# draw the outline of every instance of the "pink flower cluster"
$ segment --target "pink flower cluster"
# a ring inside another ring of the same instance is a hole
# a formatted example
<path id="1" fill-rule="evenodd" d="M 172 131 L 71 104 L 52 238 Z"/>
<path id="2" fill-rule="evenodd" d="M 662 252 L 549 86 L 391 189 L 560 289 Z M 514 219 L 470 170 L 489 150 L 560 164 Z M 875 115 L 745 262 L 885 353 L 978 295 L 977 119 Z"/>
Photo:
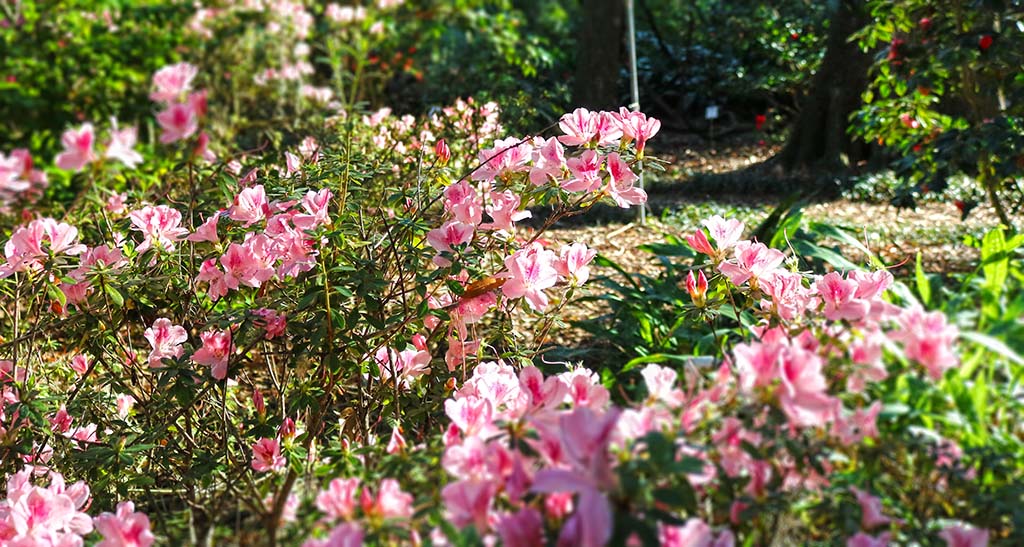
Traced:
<path id="1" fill-rule="evenodd" d="M 316 498 L 316 506 L 326 517 L 321 521 L 329 526 L 336 523 L 325 539 L 311 538 L 303 543 L 303 547 L 359 546 L 363 544 L 364 529 L 358 521 L 360 512 L 363 519 L 378 521 L 389 521 L 395 524 L 405 523 L 413 514 L 413 496 L 403 491 L 396 479 L 382 479 L 375 495 L 369 488 L 361 486 L 358 478 L 337 478 L 332 480 L 326 489 L 320 492 Z"/>
<path id="2" fill-rule="evenodd" d="M 151 99 L 161 105 L 164 109 L 156 115 L 156 119 L 162 130 L 159 140 L 164 145 L 188 139 L 199 131 L 202 119 L 207 114 L 207 92 L 203 90 L 192 92 L 193 81 L 198 73 L 198 68 L 188 63 L 179 63 L 164 67 L 154 73 L 152 85 L 154 90 L 150 95 Z M 206 133 L 200 133 L 193 154 L 212 163 L 216 158 L 208 148 L 209 138 Z"/>
<path id="3" fill-rule="evenodd" d="M 32 484 L 33 467 L 27 468 L 7 478 L 6 499 L 0 499 L 0 544 L 14 546 L 44 546 L 79 547 L 84 545 L 83 537 L 96 530 L 102 538 L 97 547 L 150 547 L 154 541 L 148 517 L 144 513 L 135 512 L 133 502 L 123 502 L 119 504 L 115 513 L 104 513 L 92 519 L 83 510 L 90 502 L 90 488 L 82 481 L 67 485 L 62 475 L 53 471 L 48 474 L 49 484 L 46 488 Z"/>
<path id="4" fill-rule="evenodd" d="M 41 170 L 34 167 L 33 160 L 28 150 L 24 149 L 14 149 L 6 156 L 0 151 L 0 212 L 5 213 L 10 211 L 10 207 L 16 203 L 24 201 L 32 201 L 39 198 L 48 185 L 46 174 Z"/>
<path id="5" fill-rule="evenodd" d="M 80 171 L 87 165 L 96 161 L 100 158 L 94 149 L 96 139 L 95 130 L 91 123 L 86 123 L 75 129 L 70 129 L 64 132 L 61 139 L 63 151 L 56 156 L 55 163 L 58 168 L 74 171 Z M 109 138 L 102 157 L 119 161 L 129 168 L 133 168 L 144 161 L 142 157 L 134 148 L 137 142 L 137 128 L 133 126 L 119 130 L 116 118 L 112 118 Z"/>
<path id="6" fill-rule="evenodd" d="M 202 263 L 197 281 L 208 283 L 208 296 L 215 300 L 243 286 L 258 287 L 274 277 L 294 277 L 313 268 L 315 261 L 314 239 L 306 232 L 331 223 L 328 208 L 332 195 L 330 190 L 310 191 L 298 202 L 269 202 L 262 184 L 240 190 L 226 216 L 247 228 L 257 224 L 264 225 L 263 231 L 247 231 L 241 243 L 228 242 L 226 250 L 219 258 L 209 258 Z M 216 226 L 217 216 L 211 216 L 197 232 L 196 242 L 202 241 L 217 242 Z"/>

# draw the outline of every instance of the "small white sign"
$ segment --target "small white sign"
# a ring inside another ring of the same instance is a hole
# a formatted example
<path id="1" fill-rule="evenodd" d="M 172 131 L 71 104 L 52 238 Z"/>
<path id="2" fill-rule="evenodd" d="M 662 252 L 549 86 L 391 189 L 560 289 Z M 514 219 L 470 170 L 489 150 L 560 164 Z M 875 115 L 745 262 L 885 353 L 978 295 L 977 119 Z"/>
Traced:
<path id="1" fill-rule="evenodd" d="M 706 119 L 711 120 L 717 119 L 719 116 L 719 107 L 716 105 L 713 105 L 706 107 L 706 111 L 705 115 Z"/>

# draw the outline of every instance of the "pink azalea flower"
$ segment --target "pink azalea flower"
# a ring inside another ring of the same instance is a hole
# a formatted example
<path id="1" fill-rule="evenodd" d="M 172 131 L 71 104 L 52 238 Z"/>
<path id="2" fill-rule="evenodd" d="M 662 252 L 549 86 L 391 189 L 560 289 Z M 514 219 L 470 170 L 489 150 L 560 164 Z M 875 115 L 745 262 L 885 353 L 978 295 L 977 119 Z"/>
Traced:
<path id="1" fill-rule="evenodd" d="M 202 242 L 211 242 L 215 243 L 219 241 L 219 237 L 217 233 L 217 224 L 220 214 L 213 214 L 208 218 L 197 228 L 195 232 L 187 237 L 187 240 L 195 243 Z"/>
<path id="2" fill-rule="evenodd" d="M 155 538 L 150 529 L 150 521 L 144 513 L 136 512 L 133 502 L 128 501 L 119 503 L 115 513 L 103 513 L 92 520 L 97 532 L 102 536 L 103 540 L 96 544 L 96 547 L 148 547 L 154 543 Z"/>
<path id="3" fill-rule="evenodd" d="M 152 101 L 169 103 L 176 100 L 191 89 L 192 82 L 198 72 L 198 68 L 188 63 L 178 63 L 178 64 L 166 66 L 157 71 L 153 76 L 153 85 L 155 89 L 150 96 Z"/>
<path id="4" fill-rule="evenodd" d="M 849 488 L 854 494 L 857 501 L 861 508 L 861 525 L 863 530 L 869 531 L 880 526 L 886 525 L 893 521 L 893 519 L 883 514 L 883 506 L 880 498 L 873 496 L 866 492 L 855 487 Z"/>
<path id="5" fill-rule="evenodd" d="M 270 309 L 262 308 L 255 311 L 254 313 L 261 318 L 262 325 L 265 331 L 265 339 L 270 340 L 280 336 L 285 333 L 287 325 L 286 315 Z"/>
<path id="6" fill-rule="evenodd" d="M 514 223 L 532 216 L 531 211 L 517 210 L 521 200 L 519 196 L 510 190 L 506 190 L 502 192 L 490 192 L 489 196 L 491 204 L 486 207 L 486 212 L 494 219 L 492 223 L 481 225 L 482 228 L 496 230 L 500 230 L 512 232 L 516 229 Z"/>
<path id="7" fill-rule="evenodd" d="M 441 498 L 446 510 L 446 517 L 451 523 L 460 528 L 472 524 L 481 535 L 489 530 L 488 518 L 493 500 L 494 492 L 494 484 L 488 481 L 462 480 L 446 485 L 441 492 Z"/>
<path id="8" fill-rule="evenodd" d="M 445 413 L 455 426 L 466 436 L 472 436 L 492 429 L 493 408 L 488 400 L 477 397 L 464 397 L 457 399 L 449 399 L 445 401 Z"/>
<path id="9" fill-rule="evenodd" d="M 197 113 L 192 104 L 188 103 L 177 103 L 170 106 L 165 110 L 157 114 L 156 119 L 162 130 L 159 140 L 162 144 L 167 144 L 190 138 L 199 128 L 199 119 Z"/>
<path id="10" fill-rule="evenodd" d="M 261 438 L 252 447 L 253 453 L 251 466 L 256 472 L 279 471 L 285 468 L 287 463 L 281 452 L 278 440 L 269 438 Z"/>
<path id="11" fill-rule="evenodd" d="M 661 122 L 655 118 L 649 118 L 641 112 L 632 112 L 622 107 L 615 118 L 625 138 L 636 141 L 636 148 L 638 155 L 642 155 L 648 140 L 657 134 L 661 126 Z"/>
<path id="12" fill-rule="evenodd" d="M 331 191 L 327 189 L 322 189 L 318 191 L 309 190 L 303 198 L 301 202 L 303 209 L 307 212 L 304 214 L 297 214 L 292 217 L 292 221 L 296 228 L 300 230 L 312 230 L 319 226 L 331 224 L 331 219 L 329 215 L 328 208 L 333 195 Z"/>
<path id="13" fill-rule="evenodd" d="M 650 397 L 654 400 L 660 401 L 672 407 L 677 406 L 682 403 L 683 394 L 675 385 L 677 378 L 677 374 L 675 370 L 654 364 L 648 364 L 641 372 Z"/>
<path id="14" fill-rule="evenodd" d="M 732 547 L 734 540 L 731 531 L 726 530 L 716 538 L 711 528 L 703 520 L 696 518 L 689 518 L 683 526 L 675 526 L 663 524 L 659 524 L 658 530 L 661 547 Z"/>
<path id="15" fill-rule="evenodd" d="M 229 218 L 239 222 L 244 222 L 246 227 L 266 219 L 270 212 L 270 206 L 263 185 L 257 185 L 252 187 L 246 188 L 240 191 L 234 200 L 233 206 L 229 210 Z"/>
<path id="16" fill-rule="evenodd" d="M 483 211 L 483 202 L 476 189 L 468 181 L 461 181 L 448 186 L 444 192 L 444 207 L 447 212 L 454 216 L 457 221 L 474 226 L 481 223 Z"/>
<path id="17" fill-rule="evenodd" d="M 137 141 L 137 128 L 134 126 L 119 130 L 117 127 L 117 120 L 113 117 L 110 139 L 104 154 L 105 157 L 115 159 L 121 162 L 129 168 L 133 168 L 143 162 L 143 158 L 134 148 Z"/>
<path id="18" fill-rule="evenodd" d="M 558 278 L 558 273 L 554 266 L 555 256 L 553 252 L 542 248 L 539 243 L 535 242 L 526 248 L 519 250 L 504 260 L 507 270 L 507 280 L 502 287 L 503 294 L 508 298 L 516 298 L 525 297 L 530 307 L 536 311 L 542 311 L 548 306 L 548 299 L 543 290 L 556 285 Z"/>
<path id="19" fill-rule="evenodd" d="M 439 228 L 429 231 L 426 237 L 428 244 L 433 248 L 440 253 L 445 252 L 451 252 L 454 247 L 467 244 L 472 241 L 475 230 L 475 225 L 464 223 L 457 221 L 449 221 Z"/>
<path id="20" fill-rule="evenodd" d="M 151 368 L 157 368 L 162 367 L 162 359 L 167 358 L 179 358 L 184 352 L 182 345 L 188 338 L 187 333 L 182 326 L 174 325 L 166 318 L 158 318 L 151 327 L 145 330 L 144 336 L 151 345 L 151 351 L 148 357 L 148 361 Z"/>
<path id="21" fill-rule="evenodd" d="M 473 180 L 493 181 L 497 177 L 510 173 L 529 170 L 528 163 L 531 159 L 533 148 L 531 144 L 518 138 L 512 137 L 495 141 L 494 148 L 482 150 L 478 156 L 481 166 L 470 175 Z"/>
<path id="22" fill-rule="evenodd" d="M 55 162 L 58 167 L 65 170 L 79 171 L 86 165 L 97 159 L 93 150 L 95 138 L 94 130 L 91 123 L 85 123 L 77 129 L 69 129 L 64 132 L 61 139 L 64 150 L 56 157 Z"/>
<path id="23" fill-rule="evenodd" d="M 559 121 L 559 128 L 563 131 L 564 135 L 557 138 L 561 143 L 570 146 L 576 146 L 588 144 L 597 136 L 597 128 L 599 113 L 590 111 L 585 108 L 577 108 L 571 113 L 564 114 Z"/>
<path id="24" fill-rule="evenodd" d="M 365 514 L 378 516 L 385 519 L 396 518 L 410 518 L 413 513 L 413 496 L 402 491 L 398 482 L 394 479 L 383 479 L 380 484 L 377 496 L 373 497 L 368 489 L 363 489 L 360 501 Z"/>
<path id="25" fill-rule="evenodd" d="M 586 150 L 580 156 L 569 158 L 566 163 L 572 178 L 561 183 L 563 189 L 570 192 L 590 192 L 598 190 L 602 185 L 601 168 L 602 158 L 595 150 Z"/>
<path id="26" fill-rule="evenodd" d="M 395 426 L 392 431 L 392 434 L 385 452 L 394 455 L 403 452 L 407 445 L 405 440 L 401 433 L 401 429 L 399 426 Z"/>
<path id="27" fill-rule="evenodd" d="M 629 165 L 621 159 L 618 153 L 612 152 L 606 157 L 607 165 L 607 170 L 609 174 L 608 192 L 621 208 L 627 208 L 631 205 L 644 204 L 647 200 L 647 194 L 642 188 L 632 186 L 638 178 Z"/>
<path id="28" fill-rule="evenodd" d="M 331 518 L 347 520 L 351 519 L 354 515 L 357 501 L 356 497 L 359 490 L 360 480 L 356 478 L 343 479 L 335 478 L 329 484 L 327 489 L 320 492 L 316 499 L 316 507 Z"/>
<path id="29" fill-rule="evenodd" d="M 191 358 L 193 362 L 211 367 L 211 373 L 214 379 L 219 380 L 225 379 L 227 375 L 228 359 L 235 350 L 232 340 L 231 330 L 211 330 L 201 333 L 202 347 L 193 353 Z"/>
<path id="30" fill-rule="evenodd" d="M 35 219 L 27 225 L 15 230 L 4 247 L 6 263 L 0 266 L 0 279 L 8 277 L 14 273 L 42 268 L 41 260 L 50 253 L 57 254 L 77 255 L 87 251 L 86 246 L 76 242 L 78 235 L 77 229 L 65 223 L 60 223 L 51 218 Z M 48 246 L 49 251 L 44 249 L 44 243 Z"/>
<path id="31" fill-rule="evenodd" d="M 976 528 L 968 524 L 952 525 L 939 533 L 939 537 L 945 540 L 947 547 L 986 547 L 989 543 L 989 530 Z"/>
<path id="32" fill-rule="evenodd" d="M 564 154 L 564 149 L 555 137 L 542 142 L 544 143 L 534 149 L 533 156 L 533 164 L 529 173 L 529 178 L 532 184 L 539 186 L 551 180 L 560 178 L 566 166 L 566 160 Z"/>
<path id="33" fill-rule="evenodd" d="M 174 250 L 177 242 L 188 236 L 188 230 L 180 225 L 183 217 L 180 212 L 164 205 L 157 206 L 146 206 L 129 214 L 133 230 L 142 232 L 145 240 L 136 248 L 137 252 L 141 253 L 155 246 L 160 249 L 168 252 Z"/>
<path id="34" fill-rule="evenodd" d="M 125 205 L 127 197 L 125 193 L 111 195 L 108 199 L 105 206 L 106 210 L 115 214 L 121 214 L 125 209 Z"/>
<path id="35" fill-rule="evenodd" d="M 502 543 L 506 547 L 532 547 L 544 544 L 543 518 L 537 510 L 529 507 L 525 507 L 517 512 L 504 516 L 495 526 Z"/>
<path id="36" fill-rule="evenodd" d="M 881 401 L 876 401 L 866 409 L 858 409 L 847 417 L 837 417 L 835 431 L 836 435 L 844 445 L 850 445 L 859 442 L 866 437 L 876 439 L 880 436 L 877 427 L 877 418 L 882 408 Z"/>
<path id="37" fill-rule="evenodd" d="M 78 376 L 82 376 L 87 372 L 89 365 L 88 357 L 83 354 L 77 354 L 72 358 L 71 363 L 71 367 L 75 372 Z"/>
<path id="38" fill-rule="evenodd" d="M 863 318 L 870 309 L 870 303 L 855 297 L 859 286 L 856 281 L 843 279 L 841 274 L 833 271 L 817 280 L 815 286 L 824 303 L 824 314 L 827 319 L 835 321 L 843 320 L 856 321 Z"/>
<path id="39" fill-rule="evenodd" d="M 837 400 L 827 395 L 827 384 L 822 372 L 823 364 L 820 358 L 815 354 L 797 347 L 791 347 L 782 352 L 782 358 L 779 368 L 781 383 L 779 395 L 779 401 L 790 422 L 797 426 L 820 426 L 832 420 L 836 410 Z"/>
<path id="40" fill-rule="evenodd" d="M 123 420 L 128 417 L 135 403 L 135 399 L 131 395 L 123 394 L 118 394 L 116 397 L 116 407 L 118 416 Z"/>
<path id="41" fill-rule="evenodd" d="M 916 306 L 902 311 L 896 319 L 899 328 L 889 334 L 893 339 L 902 342 L 905 354 L 925 367 L 933 380 L 940 380 L 945 371 L 958 365 L 959 361 L 953 348 L 959 331 L 956 327 L 948 324 L 945 315 L 939 311 L 929 313 Z"/>
<path id="42" fill-rule="evenodd" d="M 302 547 L 362 547 L 364 544 L 364 531 L 359 523 L 351 522 L 345 522 L 332 529 L 329 537 L 324 540 L 310 539 L 303 543 Z"/>
<path id="43" fill-rule="evenodd" d="M 554 261 L 554 266 L 559 275 L 567 279 L 570 284 L 577 286 L 584 284 L 589 278 L 590 270 L 588 265 L 596 255 L 597 251 L 593 249 L 588 249 L 585 244 L 576 242 L 570 245 L 564 246 L 560 249 L 558 258 Z"/>
<path id="44" fill-rule="evenodd" d="M 770 275 L 781 265 L 785 257 L 781 251 L 769 248 L 762 243 L 756 242 L 742 241 L 735 245 L 735 257 L 718 265 L 719 271 L 728 277 L 734 285 L 740 286 L 750 280 L 754 283 L 760 278 Z"/>
<path id="45" fill-rule="evenodd" d="M 734 219 L 725 219 L 717 214 L 703 221 L 703 225 L 708 229 L 711 236 L 714 240 L 719 250 L 724 250 L 732 248 L 739 242 L 745 227 L 741 221 Z"/>

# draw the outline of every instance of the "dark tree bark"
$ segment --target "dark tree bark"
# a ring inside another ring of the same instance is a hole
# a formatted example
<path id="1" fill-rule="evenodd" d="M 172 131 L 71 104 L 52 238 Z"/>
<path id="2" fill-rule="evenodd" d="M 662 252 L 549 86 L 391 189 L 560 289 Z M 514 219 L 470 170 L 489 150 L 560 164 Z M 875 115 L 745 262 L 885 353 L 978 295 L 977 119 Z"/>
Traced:
<path id="1" fill-rule="evenodd" d="M 785 171 L 796 171 L 808 169 L 825 170 L 836 170 L 868 158 L 871 148 L 868 144 L 854 139 L 848 134 L 849 116 L 861 105 L 861 96 L 868 82 L 868 70 L 872 62 L 871 54 L 862 52 L 857 44 L 849 41 L 850 35 L 867 24 L 868 16 L 859 0 L 841 0 L 831 19 L 826 45 L 826 52 L 819 69 L 811 81 L 810 90 L 801 103 L 799 112 L 785 146 L 774 161 Z"/>
<path id="2" fill-rule="evenodd" d="M 574 105 L 593 109 L 611 109 L 620 106 L 618 88 L 623 48 L 624 20 L 624 4 L 622 0 L 583 0 L 578 32 L 576 68 L 572 92 Z"/>

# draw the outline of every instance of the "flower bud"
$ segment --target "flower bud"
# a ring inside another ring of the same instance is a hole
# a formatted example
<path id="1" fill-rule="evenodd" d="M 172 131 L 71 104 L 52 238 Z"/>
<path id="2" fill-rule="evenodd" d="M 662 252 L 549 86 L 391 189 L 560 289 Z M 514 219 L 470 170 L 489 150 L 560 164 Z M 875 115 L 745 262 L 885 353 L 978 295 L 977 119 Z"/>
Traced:
<path id="1" fill-rule="evenodd" d="M 691 271 L 688 275 L 686 281 L 686 288 L 696 307 L 704 307 L 706 303 L 706 295 L 708 287 L 708 282 L 702 271 L 699 271 L 697 276 Z"/>
<path id="2" fill-rule="evenodd" d="M 254 406 L 258 414 L 261 418 L 265 417 L 266 412 L 264 399 L 261 392 L 258 388 L 254 389 L 252 397 Z"/>
<path id="3" fill-rule="evenodd" d="M 296 427 L 294 421 L 290 418 L 285 418 L 279 429 L 279 434 L 281 438 L 286 441 L 291 440 L 295 436 L 296 432 Z"/>
<path id="4" fill-rule="evenodd" d="M 441 166 L 446 165 L 450 159 L 451 153 L 449 148 L 444 139 L 439 139 L 435 146 L 435 152 L 438 157 L 438 161 Z"/>

